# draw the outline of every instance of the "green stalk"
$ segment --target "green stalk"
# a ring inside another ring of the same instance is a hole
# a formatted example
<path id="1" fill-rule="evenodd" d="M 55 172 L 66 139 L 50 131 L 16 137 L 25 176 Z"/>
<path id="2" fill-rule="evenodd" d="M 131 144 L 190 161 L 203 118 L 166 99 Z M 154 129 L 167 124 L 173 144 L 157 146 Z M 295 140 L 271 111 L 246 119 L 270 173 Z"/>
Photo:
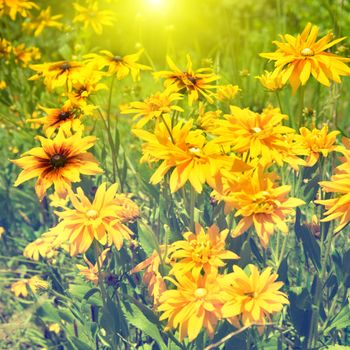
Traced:
<path id="1" fill-rule="evenodd" d="M 281 113 L 283 113 L 283 111 L 280 95 L 278 89 L 277 91 L 276 89 L 275 94 L 278 102 L 279 108 Z"/>
<path id="2" fill-rule="evenodd" d="M 103 283 L 102 273 L 101 266 L 99 259 L 99 258 L 101 254 L 98 244 L 96 240 L 95 239 L 93 243 L 94 247 L 96 260 L 96 262 L 98 269 L 98 281 L 101 292 L 103 305 L 105 308 L 106 304 L 107 298 L 107 293 Z"/>
<path id="3" fill-rule="evenodd" d="M 305 91 L 305 86 L 301 86 L 300 89 L 299 102 L 299 106 L 298 123 L 298 129 L 304 125 L 303 111 L 304 107 Z"/>
<path id="4" fill-rule="evenodd" d="M 190 228 L 191 232 L 195 232 L 194 212 L 195 210 L 196 193 L 194 188 L 191 185 L 190 194 L 190 206 L 189 210 L 190 218 Z"/>
<path id="5" fill-rule="evenodd" d="M 161 119 L 163 122 L 167 130 L 171 140 L 174 145 L 175 143 L 173 136 L 169 127 L 163 115 L 161 113 Z"/>

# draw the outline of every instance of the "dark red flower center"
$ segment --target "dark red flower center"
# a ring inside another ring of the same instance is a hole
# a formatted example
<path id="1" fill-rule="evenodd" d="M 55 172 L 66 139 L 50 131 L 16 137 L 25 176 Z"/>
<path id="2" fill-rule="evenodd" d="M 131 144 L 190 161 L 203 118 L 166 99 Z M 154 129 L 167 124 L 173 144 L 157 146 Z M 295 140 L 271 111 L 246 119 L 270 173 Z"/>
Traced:
<path id="1" fill-rule="evenodd" d="M 70 118 L 71 114 L 70 112 L 66 111 L 60 111 L 58 115 L 59 120 L 62 121 L 66 120 L 66 119 Z"/>
<path id="2" fill-rule="evenodd" d="M 67 159 L 66 156 L 65 156 L 61 154 L 54 154 L 50 159 L 50 163 L 54 168 L 58 168 L 63 167 L 66 163 Z"/>

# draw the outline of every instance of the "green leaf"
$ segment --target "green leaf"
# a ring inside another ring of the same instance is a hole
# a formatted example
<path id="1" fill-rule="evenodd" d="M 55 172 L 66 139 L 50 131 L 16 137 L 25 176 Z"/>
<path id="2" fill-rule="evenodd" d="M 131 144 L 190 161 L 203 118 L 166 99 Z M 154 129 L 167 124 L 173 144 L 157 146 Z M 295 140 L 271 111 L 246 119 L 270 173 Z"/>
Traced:
<path id="1" fill-rule="evenodd" d="M 152 229 L 143 221 L 142 220 L 138 220 L 138 232 L 139 240 L 140 242 L 142 247 L 148 256 L 150 256 L 154 251 L 155 250 L 159 252 L 157 253 L 160 253 L 158 240 Z"/>
<path id="2" fill-rule="evenodd" d="M 350 310 L 349 306 L 346 306 L 335 316 L 329 321 L 330 325 L 325 329 L 324 334 L 327 335 L 332 329 L 340 330 L 350 326 Z"/>
<path id="3" fill-rule="evenodd" d="M 168 348 L 164 342 L 156 324 L 151 322 L 151 321 L 141 310 L 136 304 L 132 302 L 128 303 L 129 302 L 122 302 L 122 308 L 123 312 L 128 322 L 135 327 L 141 330 L 146 334 L 156 341 L 159 346 L 161 350 L 165 350 Z"/>

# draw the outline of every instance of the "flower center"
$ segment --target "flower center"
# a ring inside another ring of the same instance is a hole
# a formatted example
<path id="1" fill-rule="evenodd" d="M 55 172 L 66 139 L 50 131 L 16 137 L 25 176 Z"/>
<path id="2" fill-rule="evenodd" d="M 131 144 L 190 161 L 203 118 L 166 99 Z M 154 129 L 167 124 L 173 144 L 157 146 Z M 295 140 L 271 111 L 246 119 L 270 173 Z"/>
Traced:
<path id="1" fill-rule="evenodd" d="M 98 217 L 98 213 L 97 211 L 93 209 L 90 209 L 85 213 L 88 218 L 91 219 L 96 219 Z"/>
<path id="2" fill-rule="evenodd" d="M 211 246 L 210 242 L 203 242 L 193 241 L 192 240 L 191 245 L 193 249 L 192 256 L 193 261 L 196 263 L 205 264 L 209 262 L 211 251 Z"/>
<path id="3" fill-rule="evenodd" d="M 54 168 L 58 168 L 63 167 L 66 163 L 67 159 L 64 155 L 60 154 L 54 154 L 50 159 L 50 163 Z"/>
<path id="4" fill-rule="evenodd" d="M 200 298 L 204 298 L 207 294 L 207 290 L 204 288 L 200 288 L 196 289 L 194 295 L 196 296 L 194 297 Z"/>
<path id="5" fill-rule="evenodd" d="M 311 49 L 307 47 L 303 49 L 302 49 L 300 53 L 301 53 L 301 55 L 306 57 L 310 56 L 314 56 L 314 51 Z"/>
<path id="6" fill-rule="evenodd" d="M 262 131 L 263 130 L 259 127 L 255 127 L 250 130 L 254 132 L 254 133 L 258 133 Z"/>
<path id="7" fill-rule="evenodd" d="M 70 118 L 71 115 L 70 112 L 66 111 L 60 111 L 60 113 L 58 115 L 59 120 L 62 121 L 66 120 L 66 119 Z"/>
<path id="8" fill-rule="evenodd" d="M 121 56 L 114 56 L 112 59 L 113 61 L 118 62 L 122 62 L 123 60 Z"/>
<path id="9" fill-rule="evenodd" d="M 189 147 L 189 152 L 195 155 L 199 155 L 201 151 L 200 148 L 196 147 L 191 147 L 190 149 Z"/>
<path id="10" fill-rule="evenodd" d="M 196 78 L 188 74 L 186 74 L 188 80 L 194 85 L 195 85 L 197 81 Z"/>
<path id="11" fill-rule="evenodd" d="M 71 67 L 69 63 L 70 62 L 65 62 L 61 64 L 59 68 L 63 71 L 69 70 Z"/>

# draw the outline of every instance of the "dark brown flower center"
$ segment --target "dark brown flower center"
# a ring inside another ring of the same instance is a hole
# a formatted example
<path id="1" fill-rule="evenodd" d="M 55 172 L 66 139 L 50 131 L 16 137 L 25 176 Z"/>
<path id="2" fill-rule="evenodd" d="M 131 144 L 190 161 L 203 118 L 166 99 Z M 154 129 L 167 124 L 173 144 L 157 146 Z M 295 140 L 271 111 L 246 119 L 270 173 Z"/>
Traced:
<path id="1" fill-rule="evenodd" d="M 59 68 L 63 71 L 69 70 L 71 67 L 70 63 L 69 62 L 65 62 L 61 64 Z"/>
<path id="2" fill-rule="evenodd" d="M 59 120 L 62 121 L 66 120 L 66 119 L 70 118 L 71 114 L 70 112 L 66 111 L 60 111 L 58 115 Z"/>
<path id="3" fill-rule="evenodd" d="M 58 168 L 63 167 L 66 163 L 67 159 L 66 156 L 65 156 L 61 154 L 54 154 L 50 159 L 50 163 L 54 168 Z"/>
<path id="4" fill-rule="evenodd" d="M 187 78 L 191 83 L 195 85 L 197 81 L 196 78 L 191 75 L 187 74 Z"/>
<path id="5" fill-rule="evenodd" d="M 122 62 L 123 60 L 121 56 L 114 56 L 112 59 L 113 61 L 118 62 Z"/>

